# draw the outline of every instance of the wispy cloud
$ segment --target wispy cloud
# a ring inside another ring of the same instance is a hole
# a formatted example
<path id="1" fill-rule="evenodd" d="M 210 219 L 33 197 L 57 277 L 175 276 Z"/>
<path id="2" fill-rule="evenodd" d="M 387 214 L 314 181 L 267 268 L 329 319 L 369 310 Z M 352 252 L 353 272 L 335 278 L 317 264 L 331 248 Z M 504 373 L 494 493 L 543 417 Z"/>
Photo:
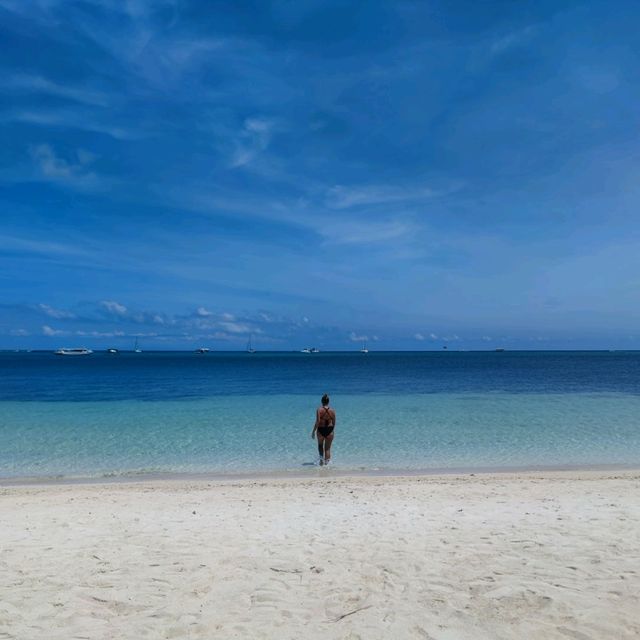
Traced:
<path id="1" fill-rule="evenodd" d="M 410 237 L 416 230 L 416 226 L 407 220 L 371 221 L 355 221 L 325 220 L 318 223 L 317 232 L 323 236 L 325 240 L 333 244 L 369 244 L 384 243 L 404 237 Z"/>
<path id="2" fill-rule="evenodd" d="M 107 95 L 101 92 L 86 88 L 80 87 L 75 87 L 68 84 L 60 84 L 42 76 L 37 75 L 17 74 L 7 78 L 3 82 L 1 90 L 5 92 L 9 91 L 16 92 L 45 94 L 62 98 L 72 101 L 95 106 L 105 107 L 109 105 L 109 99 Z"/>
<path id="3" fill-rule="evenodd" d="M 540 29 L 537 25 L 528 25 L 530 26 L 515 30 L 492 39 L 489 44 L 489 50 L 492 55 L 498 55 L 516 47 L 528 45 Z"/>
<path id="4" fill-rule="evenodd" d="M 102 117 L 93 110 L 77 108 L 51 109 L 32 107 L 30 108 L 9 110 L 0 113 L 0 122 L 10 123 L 15 122 L 37 125 L 46 128 L 52 127 L 98 133 L 123 141 L 144 137 L 143 129 L 139 126 L 134 134 L 130 129 L 113 123 L 112 118 Z"/>
<path id="5" fill-rule="evenodd" d="M 84 189 L 96 187 L 99 182 L 97 176 L 88 169 L 94 161 L 96 156 L 91 153 L 81 149 L 75 151 L 73 160 L 64 158 L 56 154 L 55 150 L 49 144 L 40 144 L 30 148 L 30 154 L 40 173 L 41 177 L 48 181 Z"/>
<path id="6" fill-rule="evenodd" d="M 230 161 L 230 166 L 233 168 L 241 167 L 250 163 L 261 153 L 267 149 L 271 140 L 275 125 L 275 123 L 269 119 L 258 117 L 253 117 L 245 120 L 243 127 L 235 143 L 235 148 Z"/>
<path id="7" fill-rule="evenodd" d="M 241 334 L 246 335 L 253 332 L 261 332 L 259 328 L 252 327 L 245 323 L 231 322 L 227 321 L 223 321 L 218 323 L 223 329 L 230 333 L 235 334 Z"/>
<path id="8" fill-rule="evenodd" d="M 68 335 L 72 332 L 69 331 L 62 330 L 58 329 L 55 329 L 48 325 L 43 325 L 41 328 L 43 335 L 50 337 Z"/>
<path id="9" fill-rule="evenodd" d="M 50 317 L 57 319 L 71 319 L 76 317 L 76 315 L 69 311 L 55 308 L 49 305 L 41 303 L 36 306 L 41 312 Z"/>
<path id="10" fill-rule="evenodd" d="M 349 186 L 337 185 L 328 189 L 326 195 L 326 206 L 337 209 L 347 209 L 353 207 L 366 206 L 426 200 L 440 195 L 441 193 L 425 186 L 410 187 L 375 185 Z"/>
<path id="11" fill-rule="evenodd" d="M 52 256 L 61 256 L 89 258 L 92 255 L 90 251 L 80 246 L 43 240 L 5 235 L 0 235 L 0 249 L 7 251 L 24 252 Z"/>
<path id="12" fill-rule="evenodd" d="M 128 310 L 126 306 L 112 300 L 105 300 L 101 301 L 99 305 L 101 309 L 105 311 L 109 314 L 119 317 L 124 317 L 128 315 Z"/>
<path id="13" fill-rule="evenodd" d="M 122 337 L 126 336 L 126 332 L 115 330 L 117 331 L 101 331 L 95 330 L 89 331 L 77 330 L 73 334 L 82 337 L 92 337 L 96 338 L 111 337 Z"/>

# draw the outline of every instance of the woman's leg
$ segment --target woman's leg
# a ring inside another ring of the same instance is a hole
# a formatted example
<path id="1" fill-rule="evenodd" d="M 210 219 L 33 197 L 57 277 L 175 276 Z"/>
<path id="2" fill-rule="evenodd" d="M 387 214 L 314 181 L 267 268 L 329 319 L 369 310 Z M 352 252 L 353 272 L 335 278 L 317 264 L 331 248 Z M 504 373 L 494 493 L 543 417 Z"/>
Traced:
<path id="1" fill-rule="evenodd" d="M 318 431 L 316 434 L 319 455 L 321 459 L 324 458 L 324 449 L 325 437 L 320 434 Z"/>
<path id="2" fill-rule="evenodd" d="M 323 437 L 324 443 L 324 458 L 325 462 L 329 462 L 331 455 L 331 446 L 334 436 L 333 432 L 324 438 Z"/>

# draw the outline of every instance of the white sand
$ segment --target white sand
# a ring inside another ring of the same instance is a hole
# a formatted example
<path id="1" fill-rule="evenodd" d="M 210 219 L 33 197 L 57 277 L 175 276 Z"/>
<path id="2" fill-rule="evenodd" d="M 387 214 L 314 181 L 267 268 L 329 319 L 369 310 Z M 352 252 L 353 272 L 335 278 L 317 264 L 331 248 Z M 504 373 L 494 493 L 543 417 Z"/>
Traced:
<path id="1" fill-rule="evenodd" d="M 228 482 L 204 481 L 156 481 L 144 483 L 0 488 L 0 639 L 278 638 L 371 639 L 379 638 L 458 639 L 640 639 L 640 473 L 564 472 L 538 474 L 395 478 L 338 478 Z"/>

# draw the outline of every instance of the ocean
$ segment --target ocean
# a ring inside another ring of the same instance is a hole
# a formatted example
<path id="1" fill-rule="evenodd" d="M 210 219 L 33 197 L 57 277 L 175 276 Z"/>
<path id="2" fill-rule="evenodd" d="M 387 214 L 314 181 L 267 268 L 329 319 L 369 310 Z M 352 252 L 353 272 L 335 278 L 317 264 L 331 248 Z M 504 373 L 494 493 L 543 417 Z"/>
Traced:
<path id="1" fill-rule="evenodd" d="M 321 394 L 328 392 L 337 415 L 333 468 L 346 472 L 380 472 L 506 469 L 640 464 L 640 352 L 440 352 L 301 353 L 283 352 L 234 353 L 148 352 L 65 357 L 46 352 L 0 353 L 0 478 L 81 478 L 133 476 L 148 474 L 233 474 L 312 472 L 317 457 L 315 443 L 310 436 Z"/>

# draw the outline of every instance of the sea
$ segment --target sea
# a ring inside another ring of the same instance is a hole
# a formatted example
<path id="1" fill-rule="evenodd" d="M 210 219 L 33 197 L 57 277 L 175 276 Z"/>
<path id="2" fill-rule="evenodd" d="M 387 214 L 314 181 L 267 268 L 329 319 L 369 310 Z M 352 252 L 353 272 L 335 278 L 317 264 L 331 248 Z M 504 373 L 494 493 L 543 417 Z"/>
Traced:
<path id="1" fill-rule="evenodd" d="M 615 466 L 640 466 L 640 352 L 551 351 L 457 352 L 370 352 L 303 352 L 146 352 L 94 353 L 88 356 L 57 356 L 50 352 L 0 352 L 0 480 L 31 479 L 120 478 L 178 474 L 219 476 L 317 473 L 317 451 L 311 436 L 316 407 L 326 391 L 337 414 L 332 469 L 346 473 L 401 473 Z"/>

